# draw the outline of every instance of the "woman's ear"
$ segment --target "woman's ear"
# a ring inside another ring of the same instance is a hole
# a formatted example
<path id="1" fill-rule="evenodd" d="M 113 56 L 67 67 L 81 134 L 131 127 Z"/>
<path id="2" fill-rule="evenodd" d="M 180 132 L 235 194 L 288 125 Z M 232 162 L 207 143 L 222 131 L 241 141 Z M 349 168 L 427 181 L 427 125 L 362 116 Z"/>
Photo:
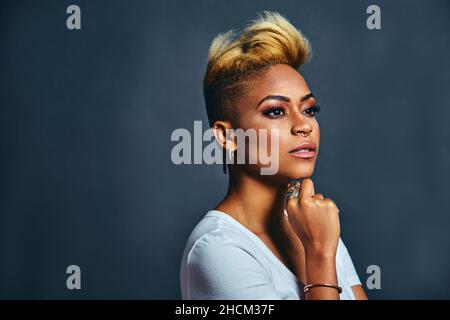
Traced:
<path id="1" fill-rule="evenodd" d="M 236 140 L 234 136 L 234 131 L 230 122 L 226 121 L 215 121 L 212 130 L 214 134 L 216 141 L 220 145 L 223 152 L 223 171 L 226 175 L 227 171 L 227 165 L 228 163 L 227 158 L 234 160 L 233 153 L 237 149 Z"/>
<path id="2" fill-rule="evenodd" d="M 214 135 L 216 140 L 224 151 L 231 153 L 235 151 L 237 147 L 236 142 L 234 135 L 234 131 L 230 122 L 228 121 L 215 121 L 212 128 Z"/>

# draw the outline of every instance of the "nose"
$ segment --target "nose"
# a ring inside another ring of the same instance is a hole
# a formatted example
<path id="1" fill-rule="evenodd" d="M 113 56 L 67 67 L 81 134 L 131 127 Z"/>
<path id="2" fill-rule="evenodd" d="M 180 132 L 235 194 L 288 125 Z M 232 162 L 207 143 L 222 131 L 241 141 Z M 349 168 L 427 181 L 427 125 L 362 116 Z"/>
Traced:
<path id="1" fill-rule="evenodd" d="M 299 135 L 299 134 L 305 137 L 309 136 L 312 131 L 312 125 L 306 120 L 299 117 L 298 117 L 294 123 L 293 124 L 291 129 L 291 133 L 294 135 Z"/>

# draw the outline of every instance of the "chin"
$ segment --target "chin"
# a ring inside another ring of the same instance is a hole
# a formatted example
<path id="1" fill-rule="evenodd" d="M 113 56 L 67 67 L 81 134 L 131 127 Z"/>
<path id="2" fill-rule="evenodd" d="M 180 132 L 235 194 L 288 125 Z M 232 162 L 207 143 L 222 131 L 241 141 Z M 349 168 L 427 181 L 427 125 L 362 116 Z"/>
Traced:
<path id="1" fill-rule="evenodd" d="M 280 168 L 279 173 L 287 178 L 287 179 L 292 180 L 300 179 L 309 178 L 313 175 L 314 171 L 314 164 L 304 165 L 298 165 L 297 163 L 297 165 L 284 168 Z"/>
<path id="2" fill-rule="evenodd" d="M 270 181 L 283 184 L 288 182 L 292 180 L 300 179 L 309 178 L 313 175 L 315 166 L 315 162 L 297 163 L 299 162 L 294 163 L 290 162 L 280 163 L 278 170 L 274 175 L 261 175 L 261 166 L 255 165 L 249 166 L 243 169 L 252 175 L 260 176 Z"/>
<path id="3" fill-rule="evenodd" d="M 289 177 L 290 180 L 295 180 L 308 178 L 312 177 L 313 173 L 312 172 L 310 173 L 302 173 L 294 174 Z"/>

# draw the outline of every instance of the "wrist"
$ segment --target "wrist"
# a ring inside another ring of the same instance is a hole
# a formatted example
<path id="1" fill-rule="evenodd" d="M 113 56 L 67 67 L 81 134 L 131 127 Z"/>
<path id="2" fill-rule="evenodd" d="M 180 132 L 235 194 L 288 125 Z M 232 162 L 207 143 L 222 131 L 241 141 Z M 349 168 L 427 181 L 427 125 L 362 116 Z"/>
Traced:
<path id="1" fill-rule="evenodd" d="M 323 252 L 316 252 L 305 254 L 306 278 L 307 284 L 322 283 L 337 284 L 336 259 L 335 254 L 321 251 Z"/>
<path id="2" fill-rule="evenodd" d="M 324 262 L 331 261 L 335 262 L 336 256 L 336 251 L 334 250 L 314 249 L 315 248 L 305 248 L 305 258 L 308 260 L 312 260 L 320 262 Z"/>

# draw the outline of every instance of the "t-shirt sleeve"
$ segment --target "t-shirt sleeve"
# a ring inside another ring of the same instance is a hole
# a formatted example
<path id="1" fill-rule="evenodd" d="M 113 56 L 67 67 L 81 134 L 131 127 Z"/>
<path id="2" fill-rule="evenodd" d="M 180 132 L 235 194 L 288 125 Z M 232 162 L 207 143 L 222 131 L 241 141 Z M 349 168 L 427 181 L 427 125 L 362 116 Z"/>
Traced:
<path id="1" fill-rule="evenodd" d="M 281 299 L 288 299 L 276 291 L 272 283 L 269 273 L 255 257 L 244 246 L 235 243 L 226 237 L 220 235 L 212 236 L 210 234 L 199 239 L 192 248 L 187 259 L 188 295 L 187 299 L 203 299 L 207 300 L 220 299 L 226 300 L 239 299 L 245 300 L 252 299 L 258 300 Z"/>
<path id="2" fill-rule="evenodd" d="M 361 282 L 357 273 L 347 248 L 342 240 L 343 239 L 339 239 L 339 247 L 342 266 L 344 270 L 346 279 L 350 285 L 350 286 L 361 285 Z"/>

